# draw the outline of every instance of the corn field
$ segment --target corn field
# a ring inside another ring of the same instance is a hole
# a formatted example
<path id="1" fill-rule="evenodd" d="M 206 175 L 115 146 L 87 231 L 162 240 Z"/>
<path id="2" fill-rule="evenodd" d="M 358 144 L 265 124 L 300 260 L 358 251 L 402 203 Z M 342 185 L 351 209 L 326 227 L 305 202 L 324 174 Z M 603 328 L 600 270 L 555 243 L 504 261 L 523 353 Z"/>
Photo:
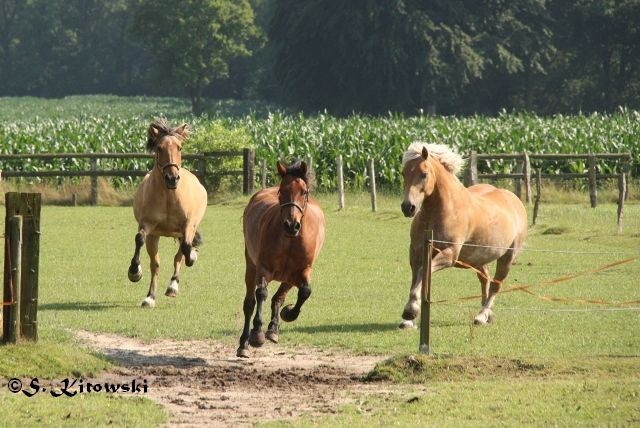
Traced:
<path id="1" fill-rule="evenodd" d="M 383 117 L 353 116 L 339 119 L 322 113 L 308 117 L 277 112 L 259 116 L 250 113 L 243 116 L 206 118 L 189 116 L 187 103 L 179 99 L 88 96 L 57 100 L 0 98 L 0 153 L 85 152 L 122 153 L 143 151 L 147 126 L 154 117 L 164 116 L 172 123 L 188 122 L 192 130 L 192 139 L 185 146 L 186 151 L 224 150 L 254 147 L 258 166 L 264 160 L 272 171 L 277 160 L 310 159 L 316 178 L 316 186 L 321 189 L 336 189 L 336 156 L 342 155 L 346 185 L 353 189 L 363 189 L 367 184 L 367 159 L 375 159 L 376 181 L 383 188 L 397 189 L 401 184 L 401 157 L 409 143 L 416 140 L 445 144 L 465 156 L 474 151 L 481 153 L 612 153 L 631 152 L 633 157 L 632 174 L 637 177 L 640 172 L 640 112 L 622 109 L 614 114 L 541 117 L 530 114 L 511 114 L 504 112 L 497 117 L 389 116 Z M 78 158 L 62 161 L 0 161 L 0 169 L 36 171 L 50 169 L 88 169 L 87 161 Z M 545 173 L 584 172 L 587 166 L 581 161 L 568 162 L 546 162 L 540 165 Z M 143 169 L 149 167 L 147 160 L 113 160 L 109 167 L 121 169 Z M 484 172 L 510 172 L 514 165 L 508 161 L 494 161 L 481 167 Z M 601 173 L 618 172 L 620 165 L 602 162 L 597 166 Z"/>

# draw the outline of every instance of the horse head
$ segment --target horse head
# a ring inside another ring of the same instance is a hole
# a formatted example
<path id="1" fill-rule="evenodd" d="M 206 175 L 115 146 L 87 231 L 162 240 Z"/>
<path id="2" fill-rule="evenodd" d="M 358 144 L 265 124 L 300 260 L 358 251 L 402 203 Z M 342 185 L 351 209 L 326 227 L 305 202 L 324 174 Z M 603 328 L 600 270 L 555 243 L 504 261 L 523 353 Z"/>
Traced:
<path id="1" fill-rule="evenodd" d="M 156 121 L 150 125 L 148 130 L 147 149 L 155 154 L 155 165 L 159 170 L 164 179 L 166 187 L 171 190 L 176 189 L 180 178 L 181 157 L 182 143 L 188 136 L 187 124 L 184 124 L 176 128 L 171 128 L 163 121 Z"/>
<path id="2" fill-rule="evenodd" d="M 301 226 L 301 222 L 306 210 L 308 202 L 310 187 L 306 164 L 303 160 L 302 162 L 297 162 L 292 165 L 288 166 L 281 162 L 277 162 L 277 170 L 282 179 L 280 185 L 278 195 L 283 227 L 286 235 L 290 237 L 295 237 L 300 234 Z"/>
<path id="3" fill-rule="evenodd" d="M 409 159 L 406 155 L 403 164 L 403 168 L 402 172 L 404 181 L 404 198 L 401 207 L 403 214 L 407 217 L 413 217 L 423 200 L 432 193 L 435 185 L 435 178 L 432 169 L 427 161 L 429 157 L 429 152 L 426 146 L 422 146 L 422 150 L 416 155 Z"/>

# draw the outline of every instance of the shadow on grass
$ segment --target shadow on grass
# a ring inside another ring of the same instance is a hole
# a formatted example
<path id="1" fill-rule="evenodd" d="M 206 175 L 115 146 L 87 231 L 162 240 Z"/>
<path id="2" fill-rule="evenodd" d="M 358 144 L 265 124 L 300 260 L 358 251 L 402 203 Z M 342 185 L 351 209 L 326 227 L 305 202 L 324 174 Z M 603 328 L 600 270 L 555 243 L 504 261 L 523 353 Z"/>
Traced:
<path id="1" fill-rule="evenodd" d="M 323 325 L 296 327 L 291 327 L 289 331 L 301 333 L 376 333 L 388 331 L 393 331 L 401 333 L 405 331 L 398 328 L 399 323 L 366 323 L 364 324 L 341 324 Z M 431 327 L 448 327 L 459 326 L 461 322 L 438 322 L 431 321 Z M 409 331 L 415 331 L 417 330 L 411 329 Z M 284 323 L 281 325 L 288 325 Z"/>
<path id="2" fill-rule="evenodd" d="M 118 308 L 122 306 L 122 304 L 115 303 L 111 302 L 66 302 L 64 303 L 51 303 L 38 305 L 38 310 L 58 310 L 65 311 L 63 310 L 86 311 L 100 311 L 114 308 Z"/>
<path id="3" fill-rule="evenodd" d="M 161 355 L 142 355 L 138 351 L 125 349 L 110 348 L 100 352 L 100 354 L 105 356 L 109 360 L 118 365 L 126 367 L 138 367 L 171 366 L 177 368 L 184 368 L 208 366 L 207 362 L 204 358 L 194 357 L 173 356 Z"/>

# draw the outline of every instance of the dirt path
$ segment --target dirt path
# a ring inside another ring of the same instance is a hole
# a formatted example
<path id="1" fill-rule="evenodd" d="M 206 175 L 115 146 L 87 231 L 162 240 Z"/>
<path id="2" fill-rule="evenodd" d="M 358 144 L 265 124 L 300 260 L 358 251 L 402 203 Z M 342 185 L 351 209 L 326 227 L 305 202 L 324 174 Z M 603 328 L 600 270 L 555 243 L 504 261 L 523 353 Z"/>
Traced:
<path id="1" fill-rule="evenodd" d="M 332 353 L 316 349 L 302 348 L 287 349 L 269 343 L 253 352 L 251 359 L 235 358 L 235 347 L 212 341 L 181 341 L 157 340 L 147 343 L 116 335 L 81 331 L 75 333 L 78 339 L 89 347 L 112 358 L 120 367 L 103 379 L 146 379 L 148 384 L 147 397 L 163 405 L 168 410 L 170 426 L 247 426 L 259 421 L 291 419 L 307 414 L 329 414 L 335 412 L 341 404 L 356 402 L 364 394 L 383 393 L 387 385 L 362 383 L 361 378 L 383 357 L 366 357 Z"/>

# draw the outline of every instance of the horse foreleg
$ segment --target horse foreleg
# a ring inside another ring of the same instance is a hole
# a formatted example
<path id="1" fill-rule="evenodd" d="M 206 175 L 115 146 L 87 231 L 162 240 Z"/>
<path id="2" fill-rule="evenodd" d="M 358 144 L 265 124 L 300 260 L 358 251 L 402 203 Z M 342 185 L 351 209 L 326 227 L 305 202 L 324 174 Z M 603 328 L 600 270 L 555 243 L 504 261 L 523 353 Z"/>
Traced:
<path id="1" fill-rule="evenodd" d="M 266 338 L 274 343 L 278 343 L 279 339 L 279 314 L 280 308 L 284 301 L 288 292 L 292 288 L 292 284 L 286 283 L 281 283 L 281 284 L 277 291 L 272 298 L 271 303 L 271 320 L 266 333 Z"/>
<path id="2" fill-rule="evenodd" d="M 422 287 L 423 269 L 424 259 L 423 254 L 423 250 L 411 250 L 410 261 L 412 272 L 412 280 L 409 294 L 409 298 L 403 310 L 402 316 L 403 320 L 398 327 L 402 329 L 416 328 L 415 321 L 420 311 L 420 296 Z M 453 248 L 447 248 L 433 256 L 431 266 L 432 273 L 447 267 L 453 266 L 456 256 Z"/>
<path id="3" fill-rule="evenodd" d="M 253 322 L 253 328 L 250 333 L 249 338 L 249 344 L 254 347 L 261 347 L 265 341 L 265 335 L 262 329 L 263 322 L 262 317 L 263 304 L 266 300 L 268 294 L 267 289 L 267 285 L 264 277 L 261 277 L 258 284 L 255 292 L 255 296 L 257 301 L 257 307 Z"/>
<path id="4" fill-rule="evenodd" d="M 176 297 L 178 293 L 179 289 L 179 275 L 182 263 L 184 259 L 184 255 L 179 248 L 174 257 L 174 272 L 170 280 L 170 284 L 165 292 L 165 296 L 170 297 Z"/>
<path id="5" fill-rule="evenodd" d="M 255 307 L 256 302 L 255 293 L 255 286 L 247 289 L 243 304 L 243 308 L 244 316 L 245 317 L 243 330 L 239 342 L 239 346 L 237 350 L 237 357 L 249 358 L 248 347 L 249 331 L 251 316 Z"/>
<path id="6" fill-rule="evenodd" d="M 198 257 L 198 250 L 197 248 L 201 241 L 201 235 L 196 229 L 195 225 L 191 224 L 187 224 L 184 233 L 184 238 L 181 243 L 180 249 L 185 258 L 185 262 L 186 266 L 191 267 L 196 261 Z"/>
<path id="7" fill-rule="evenodd" d="M 477 269 L 481 272 L 476 272 L 477 277 L 480 282 L 481 288 L 481 305 L 484 306 L 487 301 L 488 292 L 491 279 L 489 270 L 487 265 L 484 265 L 478 268 Z"/>
<path id="8" fill-rule="evenodd" d="M 147 233 L 144 228 L 140 228 L 138 232 L 135 237 L 135 248 L 133 257 L 131 260 L 130 266 L 128 270 L 128 277 L 131 282 L 138 282 L 142 277 L 142 270 L 140 264 L 140 252 L 141 248 L 145 243 Z"/>
<path id="9" fill-rule="evenodd" d="M 490 283 L 488 296 L 483 305 L 483 307 L 479 314 L 474 319 L 474 324 L 481 325 L 493 322 L 495 318 L 492 308 L 496 296 L 500 290 L 503 281 L 506 277 L 511 267 L 514 257 L 511 250 L 507 252 L 507 253 L 497 260 L 496 272 L 493 279 L 491 279 Z"/>
<path id="10" fill-rule="evenodd" d="M 291 322 L 296 320 L 299 315 L 301 308 L 306 301 L 311 295 L 311 289 L 309 284 L 307 280 L 303 280 L 303 281 L 298 287 L 297 299 L 295 305 L 288 305 L 281 309 L 280 315 L 283 321 L 287 322 Z"/>
<path id="11" fill-rule="evenodd" d="M 155 294 L 157 286 L 159 271 L 159 263 L 160 259 L 158 251 L 159 236 L 153 235 L 149 235 L 146 239 L 146 249 L 150 259 L 150 264 L 151 278 L 149 290 L 147 296 L 142 302 L 141 306 L 151 308 L 155 307 Z"/>

